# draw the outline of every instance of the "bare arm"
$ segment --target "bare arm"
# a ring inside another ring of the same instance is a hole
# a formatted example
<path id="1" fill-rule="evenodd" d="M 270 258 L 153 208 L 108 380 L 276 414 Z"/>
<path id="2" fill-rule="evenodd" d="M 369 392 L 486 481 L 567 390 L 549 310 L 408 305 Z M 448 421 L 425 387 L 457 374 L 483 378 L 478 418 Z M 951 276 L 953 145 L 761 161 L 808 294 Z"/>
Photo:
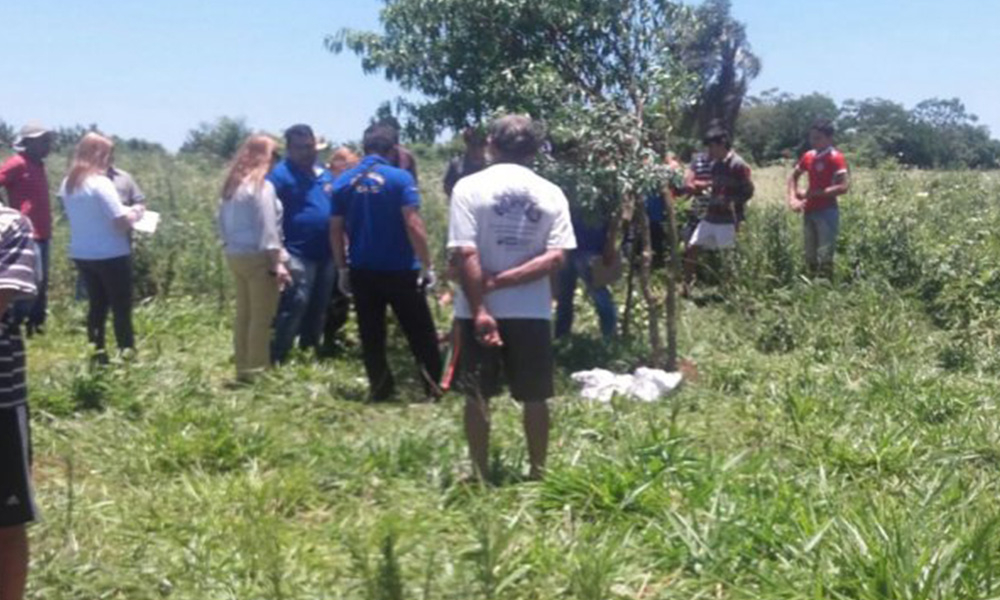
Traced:
<path id="1" fill-rule="evenodd" d="M 413 249 L 425 270 L 432 270 L 433 266 L 430 254 L 426 229 L 425 224 L 418 209 L 412 206 L 409 206 L 402 209 L 407 235 Z"/>
<path id="2" fill-rule="evenodd" d="M 565 262 L 565 251 L 561 249 L 550 249 L 544 253 L 518 266 L 485 279 L 485 288 L 487 292 L 520 285 L 548 277 L 562 268 Z"/>
<path id="3" fill-rule="evenodd" d="M 685 194 L 697 196 L 702 194 L 711 188 L 712 186 L 711 182 L 697 179 L 695 171 L 690 167 L 688 167 L 685 176 Z"/>
<path id="4" fill-rule="evenodd" d="M 127 232 L 132 229 L 133 225 L 142 218 L 145 211 L 144 206 L 140 204 L 133 207 L 129 208 L 125 214 L 114 219 L 113 222 L 114 227 L 120 231 Z"/>
<path id="5" fill-rule="evenodd" d="M 474 320 L 477 336 L 481 344 L 488 346 L 498 346 L 502 345 L 495 319 L 487 311 L 484 303 L 485 289 L 485 284 L 478 252 L 474 247 L 461 247 L 453 250 L 451 255 L 453 266 L 459 274 L 460 284 Z"/>
<path id="6" fill-rule="evenodd" d="M 799 197 L 801 193 L 798 191 L 799 181 L 804 172 L 801 168 L 796 167 L 788 181 L 787 192 L 787 201 L 788 205 L 793 211 L 800 212 L 804 207 L 803 199 Z"/>

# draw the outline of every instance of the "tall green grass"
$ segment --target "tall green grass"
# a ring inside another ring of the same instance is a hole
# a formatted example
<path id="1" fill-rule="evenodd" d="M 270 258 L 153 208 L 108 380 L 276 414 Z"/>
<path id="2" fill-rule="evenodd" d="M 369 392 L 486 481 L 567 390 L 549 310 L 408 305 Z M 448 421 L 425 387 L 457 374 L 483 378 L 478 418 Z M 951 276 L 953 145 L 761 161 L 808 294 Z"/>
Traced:
<path id="1" fill-rule="evenodd" d="M 137 307 L 138 358 L 103 370 L 87 367 L 81 305 L 68 300 L 73 272 L 62 263 L 50 331 L 30 343 L 31 398 L 36 438 L 36 481 L 46 520 L 31 530 L 34 549 L 31 598 L 473 599 L 985 599 L 999 597 L 1000 441 L 997 364 L 1000 185 L 992 176 L 969 173 L 864 172 L 843 208 L 844 228 L 835 283 L 810 282 L 802 274 L 800 221 L 780 207 L 780 183 L 760 191 L 726 281 L 680 312 L 681 353 L 697 365 L 698 376 L 670 399 L 646 405 L 619 398 L 606 405 L 582 401 L 568 380 L 568 370 L 595 365 L 627 370 L 642 362 L 643 339 L 609 345 L 600 342 L 594 314 L 581 295 L 579 333 L 561 348 L 550 473 L 543 483 L 518 483 L 526 464 L 518 407 L 506 397 L 494 401 L 494 464 L 502 484 L 491 489 L 469 484 L 459 398 L 432 405 L 364 406 L 364 382 L 353 328 L 343 355 L 320 363 L 301 356 L 250 388 L 231 389 L 229 290 L 209 221 L 220 167 L 165 158 L 122 160 L 149 192 L 151 205 L 167 213 L 162 235 L 142 241 L 150 300 Z M 436 192 L 441 162 L 429 155 L 423 175 L 432 234 L 441 247 L 444 201 Z M 392 360 L 405 388 L 419 389 L 404 344 L 395 332 Z"/>

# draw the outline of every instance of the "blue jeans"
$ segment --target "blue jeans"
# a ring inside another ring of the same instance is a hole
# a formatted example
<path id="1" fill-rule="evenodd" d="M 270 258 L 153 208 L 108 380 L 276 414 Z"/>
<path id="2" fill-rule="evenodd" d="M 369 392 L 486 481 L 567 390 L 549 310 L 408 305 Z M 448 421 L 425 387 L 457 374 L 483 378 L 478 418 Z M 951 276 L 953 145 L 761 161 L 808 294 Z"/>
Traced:
<path id="1" fill-rule="evenodd" d="M 821 268 L 830 268 L 834 260 L 837 239 L 839 232 L 839 210 L 836 206 L 828 209 L 804 214 L 804 238 L 805 260 L 808 267 L 814 271 Z"/>
<path id="2" fill-rule="evenodd" d="M 568 254 L 566 266 L 559 274 L 558 281 L 555 337 L 562 337 L 570 333 L 574 318 L 574 298 L 578 278 L 583 280 L 599 318 L 602 335 L 606 339 L 614 337 L 616 333 L 617 311 L 613 297 L 607 286 L 596 288 L 591 284 L 592 278 L 590 263 L 598 254 L 575 251 Z"/>
<path id="3" fill-rule="evenodd" d="M 45 324 L 47 313 L 47 292 L 49 283 L 50 241 L 35 240 L 42 275 L 38 279 L 38 293 L 34 299 L 16 301 L 14 308 L 15 320 L 20 323 L 26 323 L 29 328 L 39 327 Z"/>
<path id="4" fill-rule="evenodd" d="M 275 332 L 271 350 L 271 357 L 273 362 L 279 363 L 285 361 L 298 336 L 300 349 L 317 348 L 323 331 L 326 312 L 335 285 L 336 269 L 332 260 L 316 261 L 294 256 L 289 259 L 288 268 L 292 278 L 291 284 L 282 292 L 274 325 Z"/>

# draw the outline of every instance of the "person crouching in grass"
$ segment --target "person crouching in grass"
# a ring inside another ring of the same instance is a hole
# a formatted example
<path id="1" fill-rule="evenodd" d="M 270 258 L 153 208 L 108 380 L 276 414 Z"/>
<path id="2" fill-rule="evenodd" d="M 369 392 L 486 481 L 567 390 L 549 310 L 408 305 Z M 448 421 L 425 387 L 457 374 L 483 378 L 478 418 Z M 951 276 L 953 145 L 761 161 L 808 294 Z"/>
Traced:
<path id="1" fill-rule="evenodd" d="M 845 156 L 833 146 L 835 131 L 833 123 L 825 118 L 815 121 L 809 132 L 809 142 L 813 149 L 804 154 L 790 177 L 788 184 L 788 205 L 793 211 L 803 213 L 805 258 L 810 277 L 824 277 L 832 281 L 835 249 L 839 232 L 839 214 L 838 197 L 849 192 L 850 184 L 848 167 Z M 799 178 L 808 172 L 808 189 L 804 192 L 798 189 Z"/>
<path id="2" fill-rule="evenodd" d="M 249 138 L 238 150 L 222 189 L 218 215 L 218 226 L 228 264 L 236 283 L 236 318 L 234 326 L 234 344 L 237 382 L 248 383 L 271 364 L 270 354 L 272 325 L 277 311 L 281 290 L 292 281 L 286 265 L 288 256 L 284 249 L 282 231 L 282 208 L 273 184 L 266 178 L 278 159 L 277 142 L 268 136 L 256 135 Z"/>
<path id="3" fill-rule="evenodd" d="M 28 572 L 28 540 L 26 526 L 38 518 L 33 496 L 30 472 L 31 451 L 25 371 L 25 352 L 19 326 L 10 309 L 15 301 L 34 297 L 37 293 L 38 270 L 39 262 L 30 222 L 17 211 L 0 206 L 0 333 L 0 600 L 22 600 Z"/>
<path id="4" fill-rule="evenodd" d="M 742 209 L 737 207 L 744 206 L 754 194 L 754 185 L 751 178 L 751 169 L 743 159 L 732 150 L 731 138 L 725 130 L 713 127 L 706 135 L 704 141 L 708 157 L 712 160 L 711 175 L 711 185 L 708 189 L 709 199 L 705 217 L 698 224 L 686 248 L 684 266 L 685 273 L 682 295 L 688 297 L 697 271 L 699 250 L 721 251 L 734 248 Z"/>
<path id="5" fill-rule="evenodd" d="M 117 345 L 122 352 L 134 350 L 135 345 L 132 318 L 133 289 L 130 232 L 134 224 L 141 219 L 145 211 L 143 206 L 126 207 L 120 198 L 117 189 L 107 174 L 113 160 L 114 142 L 96 133 L 87 133 L 77 145 L 68 174 L 58 194 L 63 200 L 70 227 L 69 256 L 74 260 L 85 283 L 89 302 L 87 324 L 88 340 L 95 347 L 97 362 L 106 363 L 105 338 L 107 314 L 112 311 Z"/>

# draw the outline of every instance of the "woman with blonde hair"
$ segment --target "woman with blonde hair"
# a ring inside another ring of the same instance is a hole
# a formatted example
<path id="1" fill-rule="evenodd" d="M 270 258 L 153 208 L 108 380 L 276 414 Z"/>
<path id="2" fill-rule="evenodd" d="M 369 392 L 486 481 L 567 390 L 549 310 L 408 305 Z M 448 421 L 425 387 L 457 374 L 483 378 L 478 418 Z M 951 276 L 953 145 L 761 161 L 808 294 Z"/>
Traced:
<path id="1" fill-rule="evenodd" d="M 144 209 L 141 205 L 129 208 L 123 204 L 113 183 L 106 175 L 113 159 L 114 146 L 111 140 L 93 132 L 85 135 L 77 145 L 67 176 L 62 184 L 59 195 L 63 200 L 70 227 L 69 256 L 75 261 L 88 292 L 89 304 L 87 323 L 88 340 L 96 349 L 98 362 L 108 362 L 105 347 L 106 322 L 109 310 L 113 313 L 114 332 L 118 347 L 123 351 L 135 348 L 132 320 L 132 268 L 129 232 L 135 223 L 143 217 Z"/>
<path id="2" fill-rule="evenodd" d="M 218 216 L 219 231 L 229 266 L 236 281 L 236 315 L 234 341 L 237 381 L 248 382 L 270 365 L 271 328 L 277 310 L 281 289 L 292 280 L 286 266 L 288 258 L 283 246 L 282 225 L 282 208 L 273 185 L 266 177 L 278 158 L 276 141 L 268 136 L 256 135 L 249 138 L 237 152 L 222 190 Z"/>
<path id="3" fill-rule="evenodd" d="M 339 176 L 343 172 L 357 165 L 360 161 L 360 157 L 348 146 L 341 146 L 332 153 L 328 162 L 328 168 L 335 177 Z"/>

